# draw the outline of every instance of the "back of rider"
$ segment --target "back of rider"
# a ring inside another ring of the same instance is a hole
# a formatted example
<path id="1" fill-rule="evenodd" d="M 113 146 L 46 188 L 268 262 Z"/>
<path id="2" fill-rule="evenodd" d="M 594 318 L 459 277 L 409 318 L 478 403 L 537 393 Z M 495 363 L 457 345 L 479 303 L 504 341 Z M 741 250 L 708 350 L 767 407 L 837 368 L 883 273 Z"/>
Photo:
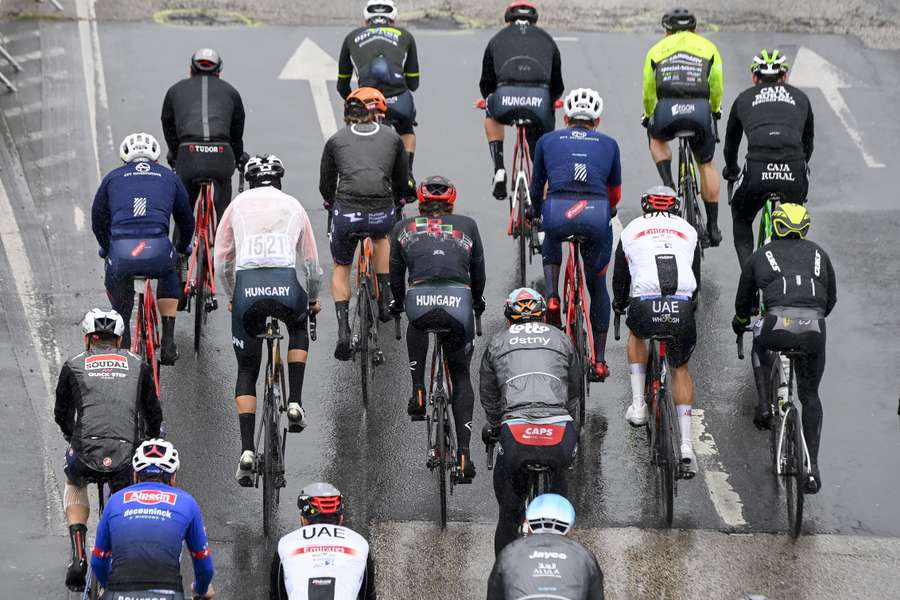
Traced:
<path id="1" fill-rule="evenodd" d="M 497 559 L 488 583 L 487 600 L 518 600 L 528 598 L 542 599 L 551 598 L 562 600 L 594 600 L 603 598 L 603 574 L 593 554 L 578 542 L 565 536 L 547 533 L 520 538 L 506 546 Z"/>
<path id="2" fill-rule="evenodd" d="M 365 579 L 369 554 L 369 546 L 366 540 L 354 531 L 346 527 L 328 524 L 312 524 L 302 527 L 282 537 L 278 545 L 278 553 L 283 573 L 283 581 L 289 600 L 356 600 L 365 586 Z"/>
<path id="3" fill-rule="evenodd" d="M 620 151 L 617 142 L 611 137 L 600 132 L 583 128 L 568 128 L 546 134 L 539 141 L 536 149 L 531 191 L 532 198 L 543 198 L 544 184 L 548 184 L 547 197 L 563 196 L 608 201 L 610 189 L 621 185 Z"/>
<path id="4" fill-rule="evenodd" d="M 345 97 L 350 91 L 350 79 L 356 69 L 360 87 L 376 87 L 388 98 L 399 95 L 409 90 L 415 91 L 418 87 L 419 69 L 415 40 L 409 31 L 393 25 L 366 25 L 350 32 L 344 40 L 339 59 L 339 91 Z"/>
<path id="5" fill-rule="evenodd" d="M 212 561 L 199 507 L 191 495 L 182 490 L 155 481 L 133 485 L 113 495 L 105 507 L 97 533 L 92 562 L 96 568 L 96 560 L 111 558 L 112 563 L 107 588 L 114 591 L 147 590 L 170 590 L 183 593 L 180 558 L 183 544 L 187 544 L 197 573 L 198 561 L 212 572 Z"/>

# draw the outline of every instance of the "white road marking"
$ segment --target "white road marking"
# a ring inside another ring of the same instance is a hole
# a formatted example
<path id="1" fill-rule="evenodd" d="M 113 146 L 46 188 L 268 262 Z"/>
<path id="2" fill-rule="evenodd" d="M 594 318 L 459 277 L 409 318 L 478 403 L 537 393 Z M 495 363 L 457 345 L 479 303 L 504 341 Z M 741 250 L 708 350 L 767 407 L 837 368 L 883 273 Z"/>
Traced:
<path id="1" fill-rule="evenodd" d="M 3 44 L 7 45 L 13 42 L 35 38 L 40 38 L 40 29 L 33 29 L 35 30 L 23 31 L 8 35 L 0 35 Z"/>
<path id="2" fill-rule="evenodd" d="M 94 8 L 94 0 L 76 0 L 76 13 L 78 20 L 79 36 L 86 96 L 89 116 L 89 124 L 94 153 L 96 177 L 98 184 L 101 180 L 96 112 L 98 80 L 96 76 L 97 70 L 97 56 L 100 50 L 93 48 L 92 23 L 95 19 Z"/>
<path id="3" fill-rule="evenodd" d="M 337 125 L 326 82 L 336 80 L 338 68 L 336 60 L 309 38 L 305 38 L 292 56 L 287 62 L 279 75 L 279 79 L 286 80 L 307 80 L 310 86 L 315 108 L 323 138 L 327 141 L 337 130 Z"/>
<path id="4" fill-rule="evenodd" d="M 82 232 L 84 230 L 85 222 L 85 211 L 77 204 L 73 206 L 74 219 L 74 223 L 78 232 Z"/>
<path id="5" fill-rule="evenodd" d="M 67 163 L 75 160 L 77 156 L 74 150 L 70 150 L 65 152 L 47 156 L 43 156 L 27 164 L 25 168 L 36 169 L 44 169 Z"/>
<path id="6" fill-rule="evenodd" d="M 740 497 L 730 484 L 728 480 L 729 476 L 719 459 L 719 452 L 714 438 L 706 429 L 703 409 L 692 408 L 692 427 L 693 447 L 696 454 L 703 467 L 700 472 L 705 480 L 711 500 L 718 514 L 729 527 L 739 527 L 747 525 L 743 512 L 743 504 Z"/>
<path id="7" fill-rule="evenodd" d="M 791 72 L 790 83 L 798 87 L 817 88 L 821 90 L 826 100 L 841 122 L 850 137 L 859 149 L 867 166 L 871 168 L 884 168 L 885 164 L 876 159 L 865 147 L 855 118 L 840 91 L 841 88 L 851 87 L 851 76 L 839 68 L 808 48 L 800 46 Z"/>
<path id="8" fill-rule="evenodd" d="M 21 64 L 22 63 L 39 60 L 45 57 L 50 58 L 61 56 L 65 54 L 64 48 L 60 47 L 53 47 L 45 51 L 38 50 L 19 55 L 13 55 L 14 59 Z"/>
<path id="9" fill-rule="evenodd" d="M 554 36 L 553 39 L 558 42 L 577 42 L 579 41 L 579 37 L 571 36 Z"/>

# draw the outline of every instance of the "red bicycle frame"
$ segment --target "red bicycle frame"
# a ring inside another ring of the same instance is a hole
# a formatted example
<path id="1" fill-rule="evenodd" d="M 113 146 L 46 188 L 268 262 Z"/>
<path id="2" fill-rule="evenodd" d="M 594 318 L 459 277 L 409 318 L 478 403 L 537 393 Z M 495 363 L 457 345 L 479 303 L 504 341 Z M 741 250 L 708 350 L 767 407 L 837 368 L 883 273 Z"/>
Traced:
<path id="1" fill-rule="evenodd" d="M 201 244 L 205 251 L 205 264 L 200 267 L 205 268 L 207 272 L 202 282 L 211 297 L 215 297 L 216 293 L 212 250 L 217 224 L 217 218 L 213 201 L 213 191 L 211 182 L 203 182 L 195 204 L 195 231 L 193 247 L 188 263 L 188 269 L 184 291 L 184 295 L 190 295 L 200 286 L 200 281 L 197 257 Z M 196 307 L 195 310 L 204 310 L 204 307 Z"/>
<path id="2" fill-rule="evenodd" d="M 580 307 L 586 327 L 588 351 L 592 366 L 596 361 L 596 356 L 590 317 L 590 302 L 586 289 L 583 262 L 580 255 L 580 245 L 574 241 L 568 241 L 569 250 L 566 264 L 564 280 L 564 294 L 563 298 L 565 303 L 567 332 L 573 343 L 577 343 L 575 328 L 574 327 L 576 312 Z M 580 301 L 575 303 L 576 298 Z"/>
<path id="3" fill-rule="evenodd" d="M 139 302 L 137 308 L 137 317 L 134 322 L 134 332 L 132 338 L 132 352 L 143 356 L 151 368 L 157 395 L 159 398 L 160 390 L 159 365 L 157 354 L 157 349 L 160 345 L 159 323 L 160 319 L 157 305 L 150 278 L 143 281 L 143 289 L 139 289 L 140 283 L 136 280 L 136 290 L 139 294 Z"/>
<path id="4" fill-rule="evenodd" d="M 530 186 L 532 175 L 532 165 L 530 157 L 530 148 L 527 140 L 526 129 L 524 125 L 516 125 L 516 143 L 514 147 L 512 175 L 512 180 L 514 187 L 518 178 L 518 173 L 525 172 L 528 185 Z M 523 233 L 524 225 L 519 220 L 518 199 L 513 196 L 510 205 L 510 215 L 508 221 L 507 234 L 511 236 L 516 229 Z"/>

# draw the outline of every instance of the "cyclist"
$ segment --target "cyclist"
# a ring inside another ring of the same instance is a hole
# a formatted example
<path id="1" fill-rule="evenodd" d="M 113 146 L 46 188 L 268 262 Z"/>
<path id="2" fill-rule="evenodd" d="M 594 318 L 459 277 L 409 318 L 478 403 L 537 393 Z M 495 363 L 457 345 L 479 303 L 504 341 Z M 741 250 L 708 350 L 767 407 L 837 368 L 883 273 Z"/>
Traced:
<path id="1" fill-rule="evenodd" d="M 695 33 L 697 19 L 689 10 L 678 8 L 666 13 L 661 20 L 667 35 L 649 50 L 646 57 L 643 84 L 643 125 L 647 127 L 651 154 L 665 186 L 676 189 L 671 170 L 672 155 L 669 143 L 678 131 L 689 130 L 695 134 L 690 139 L 690 146 L 699 163 L 701 195 L 706 209 L 709 245 L 718 246 L 721 241 L 721 233 L 717 225 L 720 184 L 714 161 L 716 140 L 715 121 L 720 117 L 723 83 L 723 63 L 716 45 Z"/>
<path id="2" fill-rule="evenodd" d="M 595 555 L 587 548 L 577 541 L 567 537 L 575 521 L 575 510 L 566 498 L 558 494 L 548 493 L 537 497 L 529 504 L 525 519 L 530 534 L 515 541 L 505 548 L 497 557 L 488 581 L 487 600 L 523 600 L 527 598 L 548 598 L 588 600 L 604 600 L 604 577 Z"/>
<path id="3" fill-rule="evenodd" d="M 356 71 L 359 87 L 374 87 L 384 94 L 387 105 L 386 117 L 400 136 L 408 155 L 409 175 L 411 180 L 416 141 L 414 130 L 416 111 L 412 93 L 419 87 L 419 65 L 415 39 L 409 31 L 395 25 L 398 13 L 394 0 L 368 0 L 364 11 L 365 25 L 350 32 L 344 40 L 339 54 L 337 91 L 346 100 L 351 92 L 350 79 Z"/>
<path id="4" fill-rule="evenodd" d="M 215 572 L 200 508 L 193 497 L 182 489 L 176 487 L 176 473 L 180 464 L 178 452 L 170 442 L 162 439 L 152 439 L 142 443 L 135 452 L 132 462 L 135 484 L 111 496 L 100 518 L 91 564 L 92 571 L 105 591 L 102 600 L 127 600 L 139 598 L 159 598 L 167 600 L 181 600 L 184 596 L 181 573 L 182 546 L 186 543 L 193 562 L 194 580 L 190 588 L 195 597 L 213 598 L 214 592 L 211 582 Z"/>
<path id="5" fill-rule="evenodd" d="M 217 51 L 209 48 L 200 48 L 191 56 L 190 76 L 172 85 L 167 92 L 163 104 L 161 118 L 164 135 L 168 148 L 167 162 L 176 169 L 193 201 L 199 194 L 199 179 L 212 180 L 216 216 L 221 218 L 232 197 L 231 178 L 237 163 L 241 167 L 248 157 L 244 154 L 243 141 L 245 114 L 241 96 L 233 86 L 220 78 L 223 62 Z"/>
<path id="6" fill-rule="evenodd" d="M 438 335 L 451 377 L 452 407 L 458 444 L 458 481 L 470 484 L 476 473 L 470 454 L 470 444 L 474 394 L 469 374 L 474 335 L 473 313 L 480 316 L 485 308 L 483 297 L 486 280 L 483 246 L 475 219 L 453 213 L 457 192 L 455 186 L 446 178 L 438 175 L 426 178 L 418 185 L 419 215 L 402 220 L 395 226 L 391 236 L 390 271 L 393 300 L 390 309 L 397 316 L 405 309 L 409 320 L 406 337 L 413 391 L 406 410 L 413 420 L 424 420 L 426 407 L 425 372 L 429 342 L 428 327 L 449 330 Z M 409 289 L 404 278 L 408 270 Z"/>
<path id="7" fill-rule="evenodd" d="M 760 429 L 768 429 L 770 417 L 768 375 L 771 371 L 773 355 L 767 350 L 800 350 L 804 353 L 797 365 L 797 393 L 802 406 L 803 433 L 807 444 L 811 461 L 809 479 L 806 484 L 806 493 L 815 494 L 822 488 L 818 459 L 823 412 L 818 390 L 825 367 L 826 326 L 824 321 L 836 304 L 836 276 L 828 254 L 819 246 L 806 238 L 810 225 L 810 218 L 805 206 L 786 202 L 773 211 L 773 240 L 754 252 L 743 266 L 735 301 L 735 315 L 732 322 L 733 330 L 740 335 L 749 324 L 759 289 L 767 311 L 754 325 L 753 364 L 759 400 L 754 415 L 754 424 Z"/>
<path id="8" fill-rule="evenodd" d="M 162 414 L 149 365 L 139 357 L 120 347 L 125 324 L 118 312 L 94 308 L 85 315 L 81 325 L 84 337 L 85 351 L 69 359 L 62 367 L 57 385 L 54 417 L 69 447 L 66 453 L 64 506 L 72 550 L 72 560 L 67 569 L 66 584 L 73 591 L 84 590 L 87 565 L 85 550 L 86 525 L 90 510 L 86 483 L 101 480 L 108 481 L 111 493 L 131 483 L 130 459 L 140 439 L 139 423 L 143 423 L 145 432 L 151 437 L 159 437 Z"/>
<path id="9" fill-rule="evenodd" d="M 568 94 L 564 103 L 566 129 L 546 134 L 538 142 L 535 154 L 531 191 L 534 215 L 541 215 L 545 235 L 542 248 L 547 295 L 549 322 L 558 327 L 561 323 L 558 283 L 562 260 L 562 242 L 567 236 L 578 235 L 586 237 L 586 242 L 580 246 L 585 268 L 586 285 L 591 296 L 590 315 L 596 359 L 589 374 L 592 381 L 603 381 L 610 374 L 605 359 L 606 338 L 609 325 L 610 301 L 606 286 L 606 273 L 612 250 L 613 237 L 610 217 L 621 197 L 621 168 L 619 147 L 614 139 L 596 131 L 604 104 L 599 93 L 592 89 L 578 88 Z M 547 188 L 547 201 L 543 202 L 545 184 Z"/>
<path id="10" fill-rule="evenodd" d="M 784 202 L 805 203 L 808 190 L 807 164 L 813 152 L 814 132 L 814 120 L 810 102 L 803 91 L 787 83 L 789 65 L 778 49 L 764 50 L 753 59 L 751 67 L 753 86 L 741 93 L 735 100 L 730 111 L 724 146 L 725 167 L 722 174 L 725 179 L 740 181 L 733 193 L 732 206 L 734 242 L 740 264 L 744 264 L 753 251 L 752 221 L 771 193 L 779 194 Z M 738 150 L 745 131 L 747 136 L 748 148 L 743 173 L 738 166 Z"/>
<path id="11" fill-rule="evenodd" d="M 380 125 L 379 121 L 386 111 L 385 98 L 377 89 L 364 87 L 351 92 L 345 103 L 345 127 L 328 140 L 322 154 L 319 186 L 325 209 L 331 213 L 330 248 L 334 263 L 331 286 L 338 320 L 338 339 L 334 355 L 336 359 L 346 361 L 350 359 L 349 301 L 351 296 L 350 277 L 356 242 L 351 236 L 367 233 L 373 237 L 375 268 L 380 297 L 379 317 L 384 323 L 392 319 L 387 309 L 390 301 L 389 268 L 389 235 L 395 223 L 395 210 L 408 186 L 408 164 L 402 142 L 394 131 Z"/>
<path id="12" fill-rule="evenodd" d="M 539 293 L 529 288 L 517 288 L 508 297 L 504 306 L 508 329 L 495 335 L 484 352 L 480 368 L 480 398 L 487 420 L 482 432 L 485 445 L 499 441 L 502 449 L 494 469 L 494 488 L 499 507 L 499 515 L 494 540 L 495 554 L 516 538 L 523 516 L 528 484 L 526 464 L 534 461 L 552 468 L 550 490 L 566 494 L 566 483 L 563 472 L 573 460 L 578 434 L 574 420 L 578 412 L 579 393 L 582 383 L 581 372 L 571 340 L 564 332 L 545 323 L 546 303 Z M 540 424 L 540 434 L 535 434 L 532 427 Z"/>
<path id="13" fill-rule="evenodd" d="M 242 452 L 236 477 L 241 486 L 252 487 L 255 459 L 254 434 L 257 399 L 256 386 L 261 364 L 263 340 L 257 336 L 265 331 L 267 317 L 275 317 L 287 325 L 289 340 L 287 359 L 289 390 L 287 413 L 290 432 L 300 432 L 306 425 L 305 412 L 302 406 L 302 390 L 309 347 L 308 315 L 319 312 L 319 292 L 321 272 L 313 230 L 307 213 L 297 199 L 281 191 L 284 165 L 276 155 L 266 154 L 253 157 L 246 164 L 244 173 L 250 189 L 238 195 L 223 215 L 215 245 L 215 269 L 224 291 L 232 300 L 229 305 L 232 316 L 232 341 L 238 365 L 238 372 L 235 392 L 242 446 Z M 297 277 L 301 270 L 309 288 L 305 291 Z"/>
<path id="14" fill-rule="evenodd" d="M 674 338 L 667 342 L 665 355 L 671 370 L 674 400 L 680 426 L 683 474 L 690 478 L 697 473 L 697 463 L 692 444 L 691 419 L 694 390 L 687 363 L 697 342 L 693 300 L 699 287 L 700 252 L 696 229 L 679 215 L 680 203 L 674 190 L 659 185 L 644 193 L 640 202 L 644 215 L 634 220 L 623 230 L 616 251 L 613 277 L 614 309 L 619 313 L 627 312 L 627 325 L 630 331 L 627 347 L 632 393 L 632 404 L 627 408 L 626 419 L 634 427 L 645 425 L 649 417 L 644 393 L 648 348 L 645 340 L 654 335 L 666 335 Z"/>
<path id="15" fill-rule="evenodd" d="M 162 334 L 159 364 L 173 365 L 177 358 L 174 330 L 177 307 L 182 291 L 176 271 L 175 250 L 182 254 L 189 254 L 194 227 L 194 219 L 184 185 L 172 171 L 157 163 L 160 153 L 159 144 L 153 136 L 145 133 L 135 133 L 126 137 L 120 147 L 119 156 L 125 164 L 105 175 L 94 198 L 92 208 L 92 229 L 100 247 L 100 256 L 105 259 L 105 285 L 112 307 L 124 319 L 123 347 L 131 346 L 129 324 L 134 302 L 133 276 L 158 278 L 157 296 L 162 325 Z M 174 247 L 167 237 L 172 216 L 177 227 L 179 240 Z"/>
<path id="16" fill-rule="evenodd" d="M 376 600 L 374 559 L 367 542 L 361 535 L 344 525 L 345 502 L 341 492 L 329 483 L 312 483 L 302 489 L 297 501 L 300 512 L 300 527 L 281 538 L 274 556 L 271 571 L 270 600 L 314 600 L 326 598 L 336 600 Z"/>
<path id="17" fill-rule="evenodd" d="M 555 41 L 545 30 L 537 26 L 538 10 L 533 4 L 525 0 L 515 0 L 506 8 L 504 18 L 507 25 L 492 37 L 485 50 L 479 87 L 486 108 L 485 131 L 494 167 L 493 194 L 499 201 L 507 197 L 507 183 L 503 153 L 504 127 L 518 119 L 528 119 L 532 122 L 527 128 L 527 138 L 532 155 L 540 135 L 555 129 L 553 104 L 563 93 L 565 89 L 562 77 L 560 53 Z"/>

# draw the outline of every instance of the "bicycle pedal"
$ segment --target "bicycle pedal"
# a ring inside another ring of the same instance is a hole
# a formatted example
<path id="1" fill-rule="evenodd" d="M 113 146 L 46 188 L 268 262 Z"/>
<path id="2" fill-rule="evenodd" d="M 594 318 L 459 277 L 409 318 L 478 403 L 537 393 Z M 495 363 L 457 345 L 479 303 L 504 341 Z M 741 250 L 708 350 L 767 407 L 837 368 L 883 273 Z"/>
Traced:
<path id="1" fill-rule="evenodd" d="M 375 366 L 380 365 L 385 362 L 385 358 L 383 352 L 379 350 L 375 350 L 373 357 L 373 362 Z"/>
<path id="2" fill-rule="evenodd" d="M 217 298 L 213 297 L 207 299 L 205 309 L 207 313 L 214 311 L 218 309 L 218 303 Z"/>

